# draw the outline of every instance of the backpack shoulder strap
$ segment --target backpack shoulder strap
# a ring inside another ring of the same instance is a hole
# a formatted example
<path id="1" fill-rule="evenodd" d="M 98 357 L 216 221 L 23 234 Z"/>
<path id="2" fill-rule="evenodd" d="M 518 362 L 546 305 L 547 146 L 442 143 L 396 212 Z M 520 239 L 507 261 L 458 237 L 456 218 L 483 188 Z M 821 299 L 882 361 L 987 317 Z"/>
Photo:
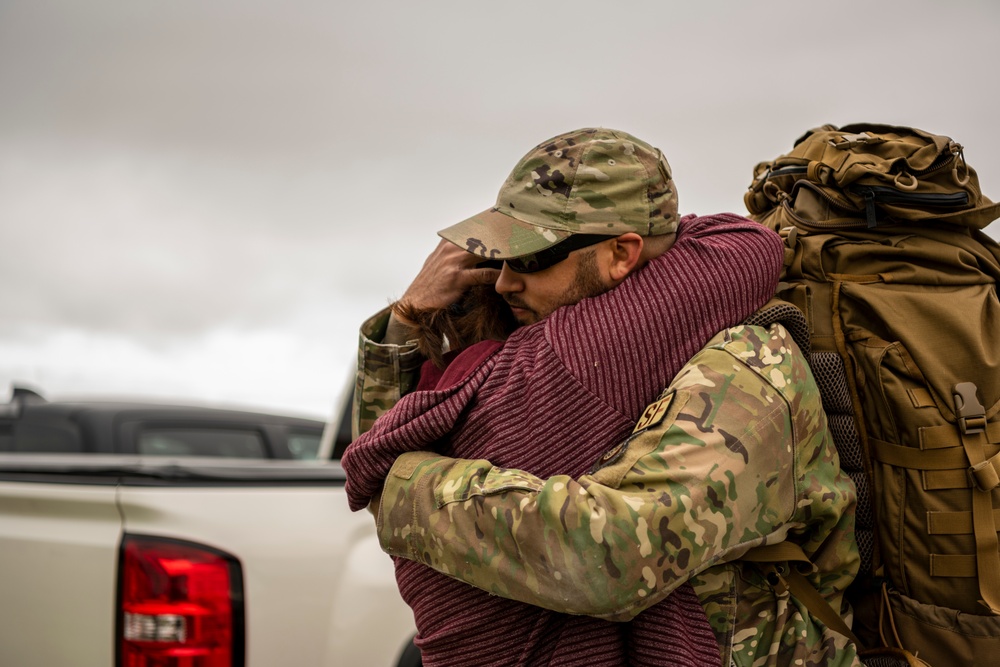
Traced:
<path id="1" fill-rule="evenodd" d="M 803 313 L 797 306 L 778 298 L 772 298 L 759 309 L 750 315 L 742 324 L 760 326 L 767 328 L 776 323 L 782 324 L 790 334 L 804 355 L 808 356 L 810 349 L 810 342 L 809 325 Z"/>

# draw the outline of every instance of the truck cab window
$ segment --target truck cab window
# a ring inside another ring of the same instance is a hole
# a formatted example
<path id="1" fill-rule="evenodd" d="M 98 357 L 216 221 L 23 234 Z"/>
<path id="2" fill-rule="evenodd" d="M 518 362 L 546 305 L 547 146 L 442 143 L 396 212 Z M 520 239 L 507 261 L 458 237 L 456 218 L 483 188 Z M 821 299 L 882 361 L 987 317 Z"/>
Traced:
<path id="1" fill-rule="evenodd" d="M 240 458 L 267 458 L 267 453 L 261 432 L 251 429 L 176 427 L 146 427 L 141 430 L 137 439 L 137 453 L 142 455 L 165 456 L 202 456 Z"/>
<path id="2" fill-rule="evenodd" d="M 58 422 L 48 423 L 16 422 L 12 430 L 7 431 L 7 436 L 0 430 L 0 451 L 23 453 L 79 453 L 84 452 L 79 430 L 72 422 Z"/>
<path id="3" fill-rule="evenodd" d="M 290 431 L 288 435 L 287 445 L 290 453 L 294 459 L 305 460 L 315 460 L 317 457 L 322 435 L 322 431 Z"/>

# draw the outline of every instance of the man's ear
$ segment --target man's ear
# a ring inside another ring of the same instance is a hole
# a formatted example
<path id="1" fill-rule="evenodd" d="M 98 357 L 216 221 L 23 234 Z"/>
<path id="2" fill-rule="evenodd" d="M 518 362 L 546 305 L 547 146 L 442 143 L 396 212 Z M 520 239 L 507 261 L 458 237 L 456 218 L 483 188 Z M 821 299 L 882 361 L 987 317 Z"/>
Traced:
<path id="1" fill-rule="evenodd" d="M 633 232 L 629 232 L 616 237 L 611 244 L 611 258 L 608 267 L 609 276 L 616 285 L 622 281 L 632 272 L 640 266 L 640 260 L 644 243 L 643 237 Z"/>

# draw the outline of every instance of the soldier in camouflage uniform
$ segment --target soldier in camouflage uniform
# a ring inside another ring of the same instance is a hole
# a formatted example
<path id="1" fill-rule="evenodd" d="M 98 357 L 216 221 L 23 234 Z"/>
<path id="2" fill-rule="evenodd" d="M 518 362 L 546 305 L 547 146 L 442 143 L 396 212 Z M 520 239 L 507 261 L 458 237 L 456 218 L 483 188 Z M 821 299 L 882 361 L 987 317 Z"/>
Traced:
<path id="1" fill-rule="evenodd" d="M 770 665 L 815 667 L 859 664 L 854 645 L 813 618 L 803 603 L 769 585 L 758 566 L 738 560 L 752 546 L 789 540 L 799 545 L 817 568 L 808 578 L 835 610 L 842 608 L 844 590 L 856 574 L 859 560 L 853 534 L 854 487 L 841 472 L 815 385 L 803 355 L 784 325 L 744 326 L 723 331 L 692 360 L 638 424 L 634 435 L 609 452 L 595 473 L 575 479 L 560 475 L 543 480 L 521 471 L 494 468 L 488 461 L 452 459 L 422 452 L 401 455 L 386 480 L 378 522 L 379 540 L 387 553 L 418 561 L 492 593 L 562 612 L 626 621 L 661 599 L 683 581 L 691 581 L 705 607 L 723 653 L 723 664 L 743 667 Z"/>
<path id="2" fill-rule="evenodd" d="M 857 564 L 852 539 L 853 489 L 839 471 L 812 380 L 792 339 L 778 324 L 769 331 L 750 326 L 724 332 L 689 365 L 660 401 L 651 406 L 630 440 L 609 452 L 597 473 L 578 481 L 557 476 L 547 483 L 523 472 L 499 470 L 482 461 L 466 462 L 416 453 L 400 457 L 387 481 L 379 523 L 382 542 L 391 553 L 420 562 L 496 594 L 563 612 L 627 621 L 690 579 L 710 616 L 727 664 L 853 664 L 853 647 L 815 621 L 798 601 L 775 592 L 755 567 L 731 563 L 753 545 L 789 538 L 802 546 L 818 568 L 811 580 L 836 608 Z M 375 411 L 389 408 L 414 384 L 421 360 L 411 347 L 376 344 L 389 323 L 385 314 L 366 323 L 359 366 L 359 417 L 371 419 Z M 484 543 L 476 535 L 496 536 Z"/>

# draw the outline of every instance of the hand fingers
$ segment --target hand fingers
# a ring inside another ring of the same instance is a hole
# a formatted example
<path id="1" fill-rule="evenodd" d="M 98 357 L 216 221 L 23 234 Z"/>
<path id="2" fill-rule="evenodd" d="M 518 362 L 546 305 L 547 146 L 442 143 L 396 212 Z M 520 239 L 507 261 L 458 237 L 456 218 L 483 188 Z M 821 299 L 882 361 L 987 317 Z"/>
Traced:
<path id="1" fill-rule="evenodd" d="M 442 240 L 436 248 L 428 262 L 432 268 L 427 272 L 434 271 L 438 280 L 451 284 L 460 289 L 483 284 L 495 284 L 500 274 L 499 268 L 482 266 L 484 259 L 446 240 Z"/>
<path id="2" fill-rule="evenodd" d="M 401 298 L 417 308 L 444 308 L 458 300 L 466 289 L 475 285 L 496 283 L 500 271 L 475 266 L 483 260 L 446 240 L 442 240 L 426 260 L 421 270 Z"/>
<path id="3" fill-rule="evenodd" d="M 493 268 L 475 268 L 465 271 L 469 285 L 494 285 L 499 278 L 500 274 L 500 270 Z"/>
<path id="4" fill-rule="evenodd" d="M 484 261 L 484 258 L 476 255 L 447 241 L 442 241 L 445 247 L 439 249 L 441 259 L 454 262 L 463 268 L 471 268 Z"/>

